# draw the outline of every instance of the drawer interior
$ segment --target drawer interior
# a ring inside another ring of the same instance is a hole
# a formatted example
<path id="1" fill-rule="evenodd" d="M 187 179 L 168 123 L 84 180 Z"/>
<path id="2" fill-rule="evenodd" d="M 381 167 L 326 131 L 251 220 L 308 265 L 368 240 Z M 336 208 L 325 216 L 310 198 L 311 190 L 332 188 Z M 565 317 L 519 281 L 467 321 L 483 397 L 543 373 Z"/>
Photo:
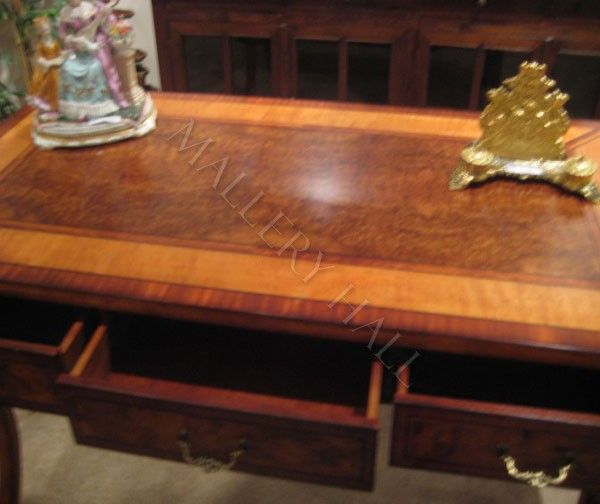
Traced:
<path id="1" fill-rule="evenodd" d="M 597 370 L 540 364 L 428 352 L 423 352 L 411 363 L 409 372 L 410 386 L 409 393 L 525 406 L 531 406 L 569 411 L 592 413 L 600 413 L 600 402 L 597 395 L 600 388 L 600 374 Z"/>
<path id="2" fill-rule="evenodd" d="M 59 345 L 75 321 L 84 319 L 85 314 L 83 309 L 65 305 L 4 297 L 0 297 L 0 310 L 2 314 L 0 318 L 0 339 L 55 346 Z"/>
<path id="3" fill-rule="evenodd" d="M 337 404 L 365 411 L 370 390 L 372 357 L 366 346 L 296 336 L 182 322 L 155 318 L 117 315 L 109 320 L 107 333 L 110 352 L 110 375 L 131 375 L 152 379 L 236 391 L 285 399 Z"/>

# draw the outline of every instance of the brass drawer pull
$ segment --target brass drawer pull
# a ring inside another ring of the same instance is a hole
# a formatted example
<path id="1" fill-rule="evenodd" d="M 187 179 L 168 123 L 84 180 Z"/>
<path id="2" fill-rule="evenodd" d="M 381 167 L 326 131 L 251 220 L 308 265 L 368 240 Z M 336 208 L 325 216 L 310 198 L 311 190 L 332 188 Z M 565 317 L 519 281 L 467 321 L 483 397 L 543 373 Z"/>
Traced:
<path id="1" fill-rule="evenodd" d="M 500 456 L 504 463 L 508 474 L 514 479 L 525 482 L 531 486 L 541 488 L 551 485 L 558 485 L 564 482 L 567 478 L 572 465 L 573 464 L 569 463 L 560 468 L 556 476 L 552 476 L 547 474 L 542 471 L 521 471 L 517 468 L 516 461 L 514 458 L 507 454 L 501 454 Z"/>
<path id="2" fill-rule="evenodd" d="M 213 473 L 226 470 L 233 468 L 242 454 L 246 451 L 245 440 L 242 440 L 238 449 L 229 453 L 229 461 L 225 462 L 209 457 L 193 457 L 191 453 L 191 447 L 188 438 L 188 432 L 185 430 L 181 430 L 177 443 L 181 451 L 182 459 L 187 463 L 199 467 L 204 473 Z"/>

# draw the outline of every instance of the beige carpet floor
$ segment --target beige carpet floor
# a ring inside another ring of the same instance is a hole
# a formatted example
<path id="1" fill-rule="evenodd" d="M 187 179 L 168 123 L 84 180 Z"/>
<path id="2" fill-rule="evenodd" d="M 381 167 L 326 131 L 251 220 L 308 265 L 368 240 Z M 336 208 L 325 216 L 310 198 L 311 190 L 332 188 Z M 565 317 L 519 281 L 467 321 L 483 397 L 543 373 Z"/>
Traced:
<path id="1" fill-rule="evenodd" d="M 578 497 L 578 491 L 562 489 L 545 489 L 541 492 L 521 484 L 391 467 L 387 465 L 391 411 L 389 406 L 383 406 L 381 415 L 384 422 L 379 439 L 377 482 L 374 493 L 368 493 L 293 482 L 232 472 L 204 475 L 194 468 L 182 464 L 79 446 L 74 443 L 68 421 L 58 416 L 17 410 L 23 450 L 23 475 L 22 504 L 238 504 L 267 504 L 271 503 L 302 504 L 382 504 L 386 503 L 423 504 L 576 504 Z"/>

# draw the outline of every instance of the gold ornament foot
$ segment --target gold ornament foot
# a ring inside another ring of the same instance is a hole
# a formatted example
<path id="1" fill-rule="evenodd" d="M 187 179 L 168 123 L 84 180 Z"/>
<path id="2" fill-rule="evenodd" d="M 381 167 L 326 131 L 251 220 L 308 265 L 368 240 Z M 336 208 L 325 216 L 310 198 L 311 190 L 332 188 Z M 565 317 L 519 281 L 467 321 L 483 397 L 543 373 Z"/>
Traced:
<path id="1" fill-rule="evenodd" d="M 454 190 L 464 189 L 473 183 L 482 182 L 498 177 L 513 178 L 521 180 L 535 180 L 548 182 L 558 186 L 567 191 L 575 193 L 588 200 L 595 203 L 600 203 L 600 189 L 593 179 L 596 168 L 595 163 L 582 157 L 576 157 L 563 160 L 553 160 L 531 159 L 527 160 L 504 158 L 494 155 L 476 143 L 462 150 L 460 163 L 450 178 L 449 189 Z"/>

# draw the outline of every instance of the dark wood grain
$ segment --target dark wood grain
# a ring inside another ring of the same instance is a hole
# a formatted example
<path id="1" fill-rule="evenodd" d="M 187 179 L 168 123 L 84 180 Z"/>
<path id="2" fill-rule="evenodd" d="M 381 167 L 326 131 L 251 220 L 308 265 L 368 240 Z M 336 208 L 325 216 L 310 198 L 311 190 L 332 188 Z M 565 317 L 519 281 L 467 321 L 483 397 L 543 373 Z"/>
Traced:
<path id="1" fill-rule="evenodd" d="M 96 333 L 71 373 L 60 378 L 60 389 L 69 410 L 78 442 L 160 457 L 182 460 L 176 442 L 182 429 L 189 432 L 189 439 L 198 454 L 226 460 L 228 452 L 236 449 L 242 438 L 247 449 L 234 469 L 255 473 L 362 489 L 372 489 L 374 474 L 375 438 L 378 420 L 378 401 L 381 382 L 369 388 L 369 354 L 364 348 L 330 345 L 318 348 L 306 341 L 289 338 L 285 341 L 263 336 L 258 346 L 240 331 L 238 335 L 222 332 L 217 340 L 210 333 L 215 328 L 140 320 L 133 323 L 123 320 L 109 323 L 110 341 L 103 330 Z M 347 371 L 327 369 L 323 366 L 336 350 Z M 186 332 L 204 333 L 202 338 L 186 336 Z M 371 376 L 381 377 L 381 363 L 372 366 L 379 371 Z M 355 391 L 350 384 L 365 379 Z M 170 343 L 166 346 L 164 329 L 168 331 Z M 311 401 L 304 398 L 308 394 L 316 394 Z M 343 396 L 353 396 L 350 405 Z M 347 384 L 334 394 L 342 382 Z"/>
<path id="2" fill-rule="evenodd" d="M 486 50 L 483 45 L 479 45 L 476 49 L 474 61 L 473 75 L 472 77 L 468 108 L 471 110 L 477 110 L 479 106 L 481 94 L 481 86 L 484 73 L 486 57 Z"/>
<path id="3" fill-rule="evenodd" d="M 399 362 L 371 365 L 372 352 L 393 343 L 386 358 L 401 348 L 510 359 L 501 369 L 516 369 L 515 361 L 552 363 L 555 367 L 539 373 L 543 384 L 559 373 L 596 378 L 600 360 L 600 215 L 596 207 L 548 186 L 500 181 L 452 194 L 445 185 L 463 147 L 479 133 L 475 114 L 270 99 L 155 94 L 160 119 L 157 131 L 143 139 L 90 149 L 47 151 L 31 150 L 28 117 L 0 137 L 0 225 L 0 291 L 7 296 L 38 299 L 102 310 L 104 322 L 83 352 L 80 338 L 60 332 L 54 340 L 21 336 L 0 345 L 8 356 L 0 383 L 14 377 L 4 404 L 20 404 L 14 390 L 35 382 L 32 372 L 16 380 L 13 371 L 23 357 L 31 369 L 45 369 L 44 359 L 54 358 L 53 373 L 43 378 L 52 387 L 61 368 L 57 411 L 70 414 L 78 442 L 172 459 L 179 457 L 175 443 L 182 427 L 189 431 L 195 454 L 225 459 L 243 436 L 251 441 L 238 469 L 273 476 L 366 489 L 372 487 L 382 365 L 394 371 Z M 578 459 L 571 484 L 593 491 L 598 470 L 598 416 L 592 403 L 581 406 L 575 393 L 559 403 L 524 398 L 515 405 L 496 391 L 488 397 L 448 397 L 434 386 L 428 393 L 401 392 L 397 398 L 393 460 L 405 465 L 501 477 L 494 445 L 506 441 L 526 468 L 554 469 L 566 447 Z M 566 138 L 570 150 L 600 161 L 600 136 L 597 122 L 574 122 Z M 112 312 L 139 313 L 208 324 L 200 326 L 144 318 L 135 331 Z M 193 162 L 198 147 L 180 151 L 183 132 L 192 119 L 195 125 L 186 145 L 211 137 L 213 141 Z M 333 268 L 302 282 L 321 252 Z M 279 223 L 280 235 L 267 226 L 281 210 L 295 225 Z M 239 209 L 259 193 L 259 202 L 241 218 Z M 215 180 L 217 161 L 229 159 L 221 179 Z M 293 265 L 291 249 L 281 250 L 292 239 L 299 252 Z M 334 301 L 343 291 L 350 305 Z M 353 308 L 368 298 L 365 307 L 352 314 Z"/>
<path id="4" fill-rule="evenodd" d="M 414 68 L 414 82 L 411 87 L 412 91 L 412 104 L 423 107 L 427 104 L 431 50 L 432 43 L 429 37 L 424 33 L 419 31 L 417 35 L 415 51 Z"/>
<path id="5" fill-rule="evenodd" d="M 425 352 L 408 368 L 404 368 L 396 393 L 391 458 L 391 464 L 509 479 L 500 455 L 512 455 L 521 470 L 543 471 L 554 476 L 563 465 L 572 464 L 565 486 L 590 489 L 598 488 L 597 474 L 600 469 L 600 405 L 590 399 L 598 388 L 598 374 L 570 368 L 533 365 L 527 366 L 504 361 L 450 356 Z"/>
<path id="6" fill-rule="evenodd" d="M 225 35 L 222 39 L 222 62 L 224 85 L 225 92 L 229 94 L 233 94 L 233 67 L 232 56 L 231 37 Z"/>
<path id="7" fill-rule="evenodd" d="M 395 105 L 410 105 L 412 102 L 412 62 L 415 49 L 416 35 L 416 30 L 406 30 L 401 36 L 392 43 L 389 74 L 389 92 L 388 103 Z"/>
<path id="8" fill-rule="evenodd" d="M 183 52 L 181 47 L 175 47 L 170 39 L 169 28 L 166 22 L 166 8 L 167 0 L 155 0 L 152 2 L 153 12 L 153 18 L 155 21 L 155 31 L 157 39 L 161 41 L 157 45 L 157 53 L 159 53 L 160 83 L 164 88 L 173 90 L 177 89 L 175 81 L 175 71 L 173 63 L 175 58 L 178 58 L 177 53 L 172 54 L 173 49 L 179 50 L 179 57 L 183 57 Z"/>
<path id="9" fill-rule="evenodd" d="M 338 100 L 346 102 L 348 95 L 348 42 L 345 38 L 339 42 L 338 55 Z"/>
<path id="10" fill-rule="evenodd" d="M 258 26 L 278 27 L 281 35 L 272 39 L 272 56 L 281 66 L 273 69 L 276 96 L 295 96 L 295 39 L 322 40 L 388 44 L 394 47 L 410 32 L 429 42 L 418 50 L 392 50 L 389 101 L 395 104 L 412 104 L 422 106 L 426 103 L 429 46 L 471 48 L 483 47 L 502 51 L 533 52 L 534 56 L 552 66 L 559 48 L 565 51 L 599 55 L 600 49 L 597 34 L 600 18 L 598 7 L 594 0 L 553 2 L 489 1 L 484 7 L 471 0 L 459 2 L 439 1 L 385 0 L 368 2 L 337 1 L 311 2 L 296 0 L 285 2 L 275 0 L 249 3 L 237 1 L 218 2 L 206 0 L 191 3 L 180 0 L 154 0 L 155 22 L 159 48 L 169 46 L 175 51 L 181 51 L 180 39 L 188 33 L 239 36 L 256 31 Z M 176 54 L 160 49 L 159 54 L 165 82 L 163 88 L 170 91 L 187 89 L 178 84 L 185 72 L 185 62 Z M 398 81 L 397 69 L 401 69 L 411 91 L 411 95 L 404 95 Z"/>
<path id="11" fill-rule="evenodd" d="M 274 84 L 273 91 L 276 96 L 280 96 L 284 98 L 295 97 L 297 94 L 297 63 L 296 58 L 295 45 L 291 35 L 289 26 L 286 24 L 282 24 L 279 29 L 276 36 L 272 38 L 272 77 Z"/>
<path id="12" fill-rule="evenodd" d="M 3 177 L 0 198 L 0 220 L 10 225 L 35 225 L 90 230 L 101 236 L 116 237 L 124 234 L 198 247 L 213 243 L 276 254 L 257 233 L 281 211 L 307 236 L 313 251 L 395 265 L 414 264 L 475 271 L 474 276 L 489 271 L 600 283 L 599 244 L 590 238 L 590 224 L 581 201 L 550 186 L 500 181 L 473 191 L 449 192 L 445 186 L 466 141 L 425 135 L 396 135 L 315 128 L 279 128 L 256 125 L 228 124 L 203 120 L 197 127 L 197 136 L 215 140 L 195 165 L 196 169 L 227 157 L 230 161 L 216 192 L 212 185 L 214 169 L 198 172 L 186 163 L 194 155 L 178 152 L 180 136 L 169 143 L 168 138 L 190 122 L 162 115 L 157 132 L 134 143 L 111 144 L 94 151 L 35 151 Z M 219 194 L 242 173 L 246 176 L 231 192 L 230 201 L 241 208 L 262 190 L 266 195 L 247 215 L 257 224 L 251 228 Z M 292 225 L 280 223 L 284 237 L 268 236 L 282 246 L 292 236 Z"/>
<path id="13" fill-rule="evenodd" d="M 0 407 L 0 504 L 19 504 L 20 484 L 20 448 L 16 422 L 13 414 L 10 408 L 6 407 Z"/>
<path id="14" fill-rule="evenodd" d="M 60 411 L 61 407 L 55 393 L 54 383 L 59 373 L 71 369 L 84 344 L 84 323 L 76 318 L 74 314 L 82 310 L 41 303 L 28 303 L 0 298 L 0 304 L 3 314 L 0 344 L 0 403 L 55 412 Z"/>
<path id="15" fill-rule="evenodd" d="M 500 409 L 491 404 L 427 397 L 409 394 L 396 402 L 391 464 L 434 470 L 441 470 L 510 480 L 498 451 L 506 449 L 511 456 L 515 457 L 521 470 L 543 470 L 549 474 L 555 474 L 574 456 L 573 468 L 564 486 L 594 488 L 598 486 L 597 475 L 600 468 L 600 454 L 598 450 L 600 427 L 598 416 L 582 416 L 578 423 L 575 415 L 548 415 L 544 418 L 541 411 L 504 407 Z"/>
<path id="16" fill-rule="evenodd" d="M 0 265 L 0 272 L 7 276 L 19 278 L 20 282 L 33 283 L 39 287 L 30 287 L 16 283 L 6 283 L 2 289 L 7 295 L 65 303 L 77 303 L 91 308 L 149 315 L 159 315 L 170 318 L 206 323 L 284 332 L 352 342 L 368 342 L 373 334 L 366 328 L 358 332 L 339 324 L 349 312 L 343 305 L 330 310 L 327 303 L 280 299 L 264 296 L 131 280 L 124 278 L 104 278 L 98 283 L 98 277 L 36 268 L 26 268 Z M 535 326 L 526 324 L 502 323 L 458 317 L 436 316 L 403 311 L 374 309 L 366 307 L 354 317 L 353 326 L 369 324 L 380 317 L 384 319 L 384 324 L 377 338 L 381 343 L 391 341 L 399 330 L 402 337 L 393 341 L 394 345 L 463 354 L 510 358 L 521 361 L 533 361 L 599 368 L 596 332 L 580 331 Z M 564 342 L 559 350 L 546 344 L 550 340 Z"/>
<path id="17" fill-rule="evenodd" d="M 541 63 L 547 64 L 547 73 L 551 76 L 561 47 L 561 42 L 550 38 L 541 43 L 532 53 L 532 59 Z"/>
<path id="18" fill-rule="evenodd" d="M 464 192 L 450 193 L 445 186 L 462 147 L 478 132 L 476 118 L 467 114 L 446 112 L 416 114 L 415 110 L 274 100 L 170 95 L 155 95 L 161 114 L 158 131 L 145 138 L 90 150 L 31 151 L 26 128 L 19 144 L 11 143 L 16 160 L 3 169 L 0 202 L 3 237 L 2 291 L 11 294 L 123 310 L 257 327 L 284 327 L 290 331 L 357 341 L 370 341 L 369 329 L 352 330 L 384 317 L 380 339 L 386 341 L 398 330 L 405 336 L 394 344 L 463 353 L 598 366 L 597 291 L 600 268 L 598 260 L 599 224 L 593 206 L 548 186 L 500 181 Z M 298 229 L 306 235 L 311 247 L 299 257 L 298 269 L 311 271 L 320 250 L 331 269 L 316 278 L 309 291 L 290 268 L 291 252 L 278 252 Z M 596 123 L 575 122 L 567 139 L 578 151 L 596 157 Z M 167 138 L 194 119 L 197 123 L 188 144 L 210 136 L 214 141 L 191 167 L 195 150 L 179 151 L 183 133 L 169 142 Z M 371 302 L 347 324 L 343 322 L 349 311 L 343 304 L 328 306 L 351 282 L 355 287 L 348 299 L 357 306 L 365 298 Z M 281 211 L 296 224 L 265 235 L 268 245 L 257 232 Z M 262 191 L 262 199 L 247 215 L 254 228 L 229 206 L 249 201 Z M 215 170 L 209 165 L 228 156 L 230 163 L 214 191 Z M 244 172 L 245 176 L 227 195 L 229 203 L 219 194 Z"/>

